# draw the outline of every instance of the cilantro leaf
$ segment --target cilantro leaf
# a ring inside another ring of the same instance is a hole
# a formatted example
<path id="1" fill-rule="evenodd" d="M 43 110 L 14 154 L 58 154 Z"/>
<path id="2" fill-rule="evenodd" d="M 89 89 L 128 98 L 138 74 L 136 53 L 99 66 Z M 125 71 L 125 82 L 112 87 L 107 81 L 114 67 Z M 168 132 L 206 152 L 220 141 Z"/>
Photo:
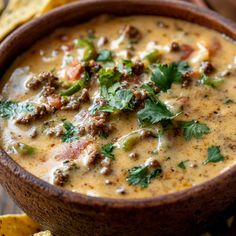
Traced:
<path id="1" fill-rule="evenodd" d="M 179 63 L 175 63 L 177 66 L 178 71 L 182 74 L 186 73 L 186 72 L 190 71 L 190 67 L 187 61 L 180 61 Z"/>
<path id="2" fill-rule="evenodd" d="M 132 109 L 132 104 L 130 104 L 131 101 L 133 97 L 133 93 L 128 89 L 121 89 L 123 90 L 118 90 L 115 95 L 116 96 L 112 96 L 110 102 L 109 100 L 109 105 L 118 109 L 119 110 L 128 109 Z"/>
<path id="3" fill-rule="evenodd" d="M 70 143 L 76 140 L 78 140 L 78 132 L 79 134 L 78 128 L 73 125 L 72 123 L 68 122 L 64 122 L 63 126 L 65 130 L 65 132 L 62 137 L 61 139 L 63 143 L 64 142 Z"/>
<path id="4" fill-rule="evenodd" d="M 101 131 L 98 133 L 100 135 L 98 136 L 104 139 L 107 139 L 109 135 L 109 132 L 105 131 Z"/>
<path id="5" fill-rule="evenodd" d="M 120 74 L 121 76 L 120 72 L 113 69 L 107 69 L 101 68 L 103 69 L 100 69 L 98 73 L 99 77 L 99 81 L 101 86 L 106 86 L 104 87 L 108 88 L 120 80 Z"/>
<path id="6" fill-rule="evenodd" d="M 174 63 L 170 64 L 159 64 L 153 68 L 152 69 L 151 79 L 161 90 L 165 92 L 169 89 L 171 88 L 172 83 L 180 83 L 182 80 L 182 75 L 178 68 L 178 65 Z"/>
<path id="7" fill-rule="evenodd" d="M 214 163 L 219 162 L 224 160 L 224 156 L 222 156 L 220 149 L 220 147 L 218 146 L 212 146 L 208 148 L 208 156 L 207 160 L 206 160 L 202 163 L 205 165 L 209 163 L 209 162 L 213 162 Z"/>
<path id="8" fill-rule="evenodd" d="M 158 176 L 162 173 L 162 170 L 163 169 L 159 168 L 154 169 L 156 170 L 150 171 L 148 166 L 136 166 L 138 167 L 134 167 L 128 170 L 128 175 L 127 180 L 129 184 L 134 185 L 139 185 L 143 188 L 146 188 L 150 184 L 152 179 L 156 178 Z"/>
<path id="9" fill-rule="evenodd" d="M 200 81 L 203 84 L 209 86 L 213 88 L 218 88 L 224 81 L 224 79 L 222 78 L 216 77 L 218 78 L 213 78 L 209 77 L 205 74 L 203 74 L 205 73 L 201 74 Z"/>
<path id="10" fill-rule="evenodd" d="M 106 105 L 104 105 L 99 108 L 99 111 L 110 113 L 117 112 L 118 110 L 114 107 L 113 107 L 108 104 Z"/>
<path id="11" fill-rule="evenodd" d="M 129 75 L 132 75 L 132 68 L 134 64 L 133 63 L 131 60 L 123 60 L 122 63 L 118 64 L 118 71 L 121 73 L 125 73 Z"/>
<path id="12" fill-rule="evenodd" d="M 140 88 L 146 90 L 149 96 L 155 96 L 156 94 L 153 88 L 148 84 L 142 84 Z"/>
<path id="13" fill-rule="evenodd" d="M 97 60 L 99 62 L 105 62 L 112 61 L 112 51 L 105 49 L 104 49 L 100 51 L 98 55 Z"/>
<path id="14" fill-rule="evenodd" d="M 148 97 L 154 102 L 158 102 L 159 100 L 157 96 L 156 97 L 156 93 L 153 87 L 150 85 L 146 83 L 147 84 L 142 84 L 140 88 L 146 90 Z"/>
<path id="15" fill-rule="evenodd" d="M 121 84 L 118 82 L 109 87 L 107 91 L 108 91 L 108 94 L 116 95 L 114 94 L 121 88 Z"/>
<path id="16" fill-rule="evenodd" d="M 0 101 L 0 117 L 3 118 L 7 119 L 12 118 L 16 118 L 19 114 L 33 112 L 35 108 L 34 107 L 32 103 L 22 103 L 14 101 L 9 101 L 11 100 L 6 101 L 2 100 L 4 101 Z"/>
<path id="17" fill-rule="evenodd" d="M 210 131 L 209 127 L 206 124 L 202 124 L 195 120 L 191 120 L 193 121 L 183 121 L 181 122 L 181 126 L 184 132 L 184 136 L 186 140 L 191 140 L 194 136 L 197 139 L 201 138 L 204 134 L 208 134 Z"/>
<path id="18" fill-rule="evenodd" d="M 145 107 L 137 113 L 139 122 L 142 124 L 146 124 L 146 123 L 150 124 L 154 124 L 159 122 L 163 120 L 169 120 L 174 118 L 180 113 L 174 114 L 169 110 L 165 104 L 160 101 L 155 102 L 149 99 L 148 98 L 145 102 Z"/>
<path id="19" fill-rule="evenodd" d="M 230 104 L 235 102 L 231 99 L 229 98 L 227 98 L 222 102 L 225 104 Z"/>
<path id="20" fill-rule="evenodd" d="M 102 87 L 101 95 L 105 98 L 108 104 L 103 106 L 98 110 L 102 111 L 107 112 L 112 112 L 124 110 L 131 110 L 133 109 L 133 105 L 132 101 L 134 96 L 130 89 L 119 89 L 119 83 L 116 83 L 108 89 L 107 89 L 104 87 Z"/>
<path id="21" fill-rule="evenodd" d="M 112 143 L 108 143 L 108 144 L 102 146 L 101 149 L 101 154 L 105 156 L 106 157 L 111 158 L 109 159 L 115 160 L 115 157 L 113 153 L 112 153 L 115 147 Z"/>
<path id="22" fill-rule="evenodd" d="M 186 165 L 185 164 L 190 160 L 184 160 L 186 161 L 181 161 L 180 164 L 179 162 L 177 166 L 182 169 L 186 169 Z"/>

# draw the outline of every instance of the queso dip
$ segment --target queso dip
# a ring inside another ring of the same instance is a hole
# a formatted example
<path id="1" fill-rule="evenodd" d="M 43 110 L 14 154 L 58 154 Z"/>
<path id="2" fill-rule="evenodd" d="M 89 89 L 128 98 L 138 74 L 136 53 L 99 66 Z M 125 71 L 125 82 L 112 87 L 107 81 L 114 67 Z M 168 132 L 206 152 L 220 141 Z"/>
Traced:
<path id="1" fill-rule="evenodd" d="M 234 42 L 219 33 L 191 23 L 162 17 L 150 16 L 141 16 L 121 17 L 101 16 L 85 24 L 58 30 L 36 44 L 14 62 L 1 80 L 0 107 L 0 143 L 3 148 L 14 160 L 31 173 L 59 187 L 92 196 L 115 198 L 138 198 L 159 196 L 194 186 L 218 175 L 236 163 L 236 46 Z"/>

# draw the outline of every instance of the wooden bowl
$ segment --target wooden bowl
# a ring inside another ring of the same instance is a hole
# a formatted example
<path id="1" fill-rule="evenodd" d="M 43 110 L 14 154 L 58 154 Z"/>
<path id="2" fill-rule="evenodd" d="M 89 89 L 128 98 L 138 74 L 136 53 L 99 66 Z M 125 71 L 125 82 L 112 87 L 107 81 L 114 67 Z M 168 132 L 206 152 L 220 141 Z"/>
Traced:
<path id="1" fill-rule="evenodd" d="M 235 13 L 236 7 L 236 1 L 234 0 L 223 0 L 225 1 L 219 0 L 206 0 L 206 1 L 211 8 L 215 10 L 233 20 L 236 21 L 236 17 Z"/>
<path id="2" fill-rule="evenodd" d="M 236 165 L 216 178 L 191 188 L 171 194 L 154 198 L 122 200 L 92 197 L 68 191 L 51 185 L 27 172 L 8 156 L 2 149 L 0 155 L 0 182 L 20 207 L 30 216 L 44 227 L 51 230 L 56 235 L 70 236 L 117 235 L 129 236 L 158 235 L 194 235 L 199 233 L 205 226 L 218 220 L 234 210 L 236 195 Z M 223 33 L 236 41 L 236 25 L 211 11 L 190 4 L 168 0 L 122 0 L 88 0 L 61 7 L 21 27 L 8 37 L 0 46 L 0 73 L 3 74 L 16 57 L 26 50 L 37 40 L 59 27 L 83 22 L 94 16 L 104 13 L 119 15 L 141 14 L 166 16 L 181 19 L 199 24 Z"/>

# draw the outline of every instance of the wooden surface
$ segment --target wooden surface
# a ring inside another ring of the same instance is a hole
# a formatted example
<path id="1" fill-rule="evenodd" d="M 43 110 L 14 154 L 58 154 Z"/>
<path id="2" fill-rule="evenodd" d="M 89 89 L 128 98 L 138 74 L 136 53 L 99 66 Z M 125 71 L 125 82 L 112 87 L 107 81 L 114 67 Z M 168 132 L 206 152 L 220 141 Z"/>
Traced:
<path id="1" fill-rule="evenodd" d="M 21 211 L 14 203 L 9 197 L 7 193 L 3 190 L 1 186 L 0 187 L 0 215 L 16 213 L 20 213 Z"/>

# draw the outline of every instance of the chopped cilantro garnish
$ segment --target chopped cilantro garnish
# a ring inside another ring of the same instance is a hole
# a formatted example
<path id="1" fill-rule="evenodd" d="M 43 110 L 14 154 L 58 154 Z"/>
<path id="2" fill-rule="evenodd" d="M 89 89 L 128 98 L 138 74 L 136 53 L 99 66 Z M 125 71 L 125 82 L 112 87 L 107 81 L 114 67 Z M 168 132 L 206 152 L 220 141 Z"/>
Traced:
<path id="1" fill-rule="evenodd" d="M 94 113 L 95 115 L 97 111 L 98 111 L 100 107 L 101 106 L 97 104 L 93 104 L 90 108 L 89 106 L 89 110 L 88 110 L 90 114 L 94 115 Z"/>
<path id="2" fill-rule="evenodd" d="M 107 62 L 112 61 L 112 51 L 105 49 L 104 49 L 100 51 L 98 55 L 97 60 L 99 62 Z"/>
<path id="3" fill-rule="evenodd" d="M 62 142 L 66 142 L 68 143 L 72 142 L 76 140 L 78 140 L 78 128 L 73 125 L 72 123 L 68 122 L 64 122 L 63 126 L 65 130 L 65 132 L 62 137 Z"/>
<path id="4" fill-rule="evenodd" d="M 139 88 L 146 90 L 148 96 L 153 102 L 157 102 L 159 101 L 157 95 L 156 97 L 156 93 L 152 86 L 148 84 L 144 84 Z"/>
<path id="5" fill-rule="evenodd" d="M 148 84 L 143 84 L 143 86 L 142 84 L 140 88 L 146 90 L 149 96 L 155 96 L 156 95 L 154 89 Z"/>
<path id="6" fill-rule="evenodd" d="M 202 163 L 205 165 L 210 162 L 216 163 L 217 162 L 223 161 L 224 160 L 224 156 L 221 154 L 220 147 L 218 146 L 212 146 L 208 148 L 208 156 L 207 160 L 206 160 Z"/>
<path id="7" fill-rule="evenodd" d="M 181 126 L 184 132 L 184 136 L 186 140 L 191 140 L 193 137 L 197 139 L 201 138 L 204 134 L 208 134 L 210 131 L 209 127 L 206 124 L 202 124 L 195 120 L 191 120 L 193 121 L 185 121 L 181 122 Z"/>
<path id="8" fill-rule="evenodd" d="M 162 173 L 162 169 L 159 167 L 151 171 L 148 166 L 136 166 L 138 167 L 134 167 L 128 170 L 128 175 L 127 180 L 129 184 L 134 185 L 139 185 L 143 188 L 146 188 L 151 182 L 151 180 L 158 176 Z"/>
<path id="9" fill-rule="evenodd" d="M 171 63 L 173 64 L 159 64 L 153 68 L 150 70 L 152 70 L 151 79 L 161 90 L 165 92 L 169 89 L 171 88 L 172 83 L 180 83 L 182 80 L 182 76 L 181 71 L 176 63 Z"/>
<path id="10" fill-rule="evenodd" d="M 179 63 L 176 63 L 178 71 L 182 74 L 186 73 L 186 72 L 190 71 L 190 68 L 188 62 L 184 61 L 180 61 Z"/>
<path id="11" fill-rule="evenodd" d="M 120 62 L 117 66 L 120 73 L 125 73 L 129 75 L 133 74 L 132 73 L 133 62 L 130 60 L 123 60 L 121 64 Z"/>
<path id="12" fill-rule="evenodd" d="M 175 118 L 180 113 L 174 114 L 169 110 L 165 104 L 160 101 L 157 101 L 155 102 L 149 99 L 148 98 L 145 102 L 145 107 L 137 113 L 139 122 L 142 124 L 154 124 L 159 122 L 163 120 L 169 120 Z"/>
<path id="13" fill-rule="evenodd" d="M 110 97 L 109 105 L 119 110 L 128 109 L 132 109 L 132 104 L 130 103 L 133 97 L 133 93 L 128 89 L 121 89 L 123 90 L 118 90 L 115 95 L 115 96 Z"/>
<path id="14" fill-rule="evenodd" d="M 115 147 L 114 146 L 112 143 L 108 143 L 108 144 L 102 146 L 101 149 L 101 154 L 105 156 L 106 157 L 111 158 L 109 159 L 115 160 L 115 157 L 113 153 L 112 153 Z"/>
<path id="15" fill-rule="evenodd" d="M 179 162 L 177 166 L 182 169 L 186 169 L 186 165 L 185 164 L 190 160 L 184 160 L 186 161 L 181 161 L 180 164 Z"/>
<path id="16" fill-rule="evenodd" d="M 209 86 L 213 88 L 218 88 L 224 81 L 224 79 L 219 77 L 215 78 L 208 77 L 208 76 L 203 73 L 202 75 L 201 73 L 200 82 L 203 84 Z"/>
<path id="17" fill-rule="evenodd" d="M 107 88 L 111 86 L 115 83 L 119 81 L 120 79 L 120 74 L 121 76 L 120 72 L 113 69 L 106 69 L 102 68 L 104 69 L 100 69 L 98 73 L 99 77 L 99 81 L 101 86 L 105 86 Z"/>
<path id="18" fill-rule="evenodd" d="M 7 119 L 12 118 L 16 118 L 18 115 L 26 113 L 33 112 L 34 110 L 35 109 L 33 104 L 31 103 L 22 103 L 14 101 L 13 101 L 7 100 L 9 101 L 0 101 L 0 117 Z"/>
<path id="19" fill-rule="evenodd" d="M 235 102 L 231 99 L 227 98 L 222 102 L 225 104 L 230 104 Z"/>
<path id="20" fill-rule="evenodd" d="M 118 83 L 116 83 L 108 89 L 106 87 L 102 87 L 101 92 L 102 95 L 106 100 L 108 104 L 103 106 L 99 109 L 100 111 L 109 112 L 113 112 L 123 110 L 131 110 L 133 109 L 133 105 L 132 101 L 134 96 L 130 89 L 120 89 L 120 84 Z"/>
<path id="21" fill-rule="evenodd" d="M 102 139 L 107 139 L 109 135 L 109 132 L 101 131 L 99 133 L 99 137 L 104 138 Z"/>

